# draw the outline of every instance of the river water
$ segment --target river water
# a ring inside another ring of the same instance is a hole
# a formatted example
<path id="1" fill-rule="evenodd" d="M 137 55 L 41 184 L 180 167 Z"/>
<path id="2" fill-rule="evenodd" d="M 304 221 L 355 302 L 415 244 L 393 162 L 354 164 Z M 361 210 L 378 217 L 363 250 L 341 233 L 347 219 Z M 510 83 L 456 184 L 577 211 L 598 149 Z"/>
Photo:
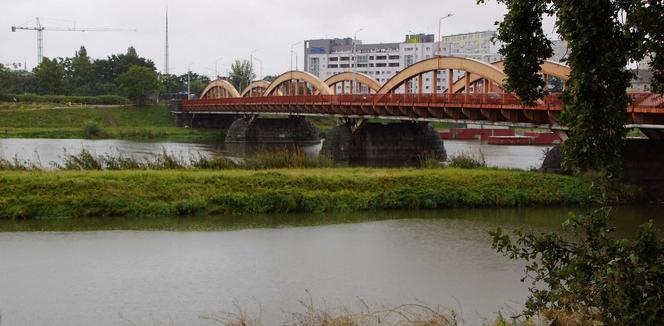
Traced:
<path id="1" fill-rule="evenodd" d="M 78 154 L 83 148 L 99 155 L 107 154 L 115 156 L 119 155 L 130 156 L 137 158 L 146 158 L 165 151 L 185 158 L 200 155 L 208 155 L 218 154 L 234 157 L 244 157 L 257 149 L 253 146 L 196 143 L 156 142 L 140 142 L 120 140 L 49 139 L 0 139 L 0 157 L 7 159 L 19 159 L 37 163 L 46 168 L 52 165 L 51 162 L 61 162 L 64 155 L 69 154 Z M 467 141 L 445 140 L 445 147 L 450 158 L 463 153 L 485 161 L 488 166 L 493 167 L 511 168 L 528 170 L 534 168 L 539 168 L 543 160 L 545 151 L 551 147 L 539 146 L 520 146 L 490 145 L 477 141 Z M 318 153 L 322 145 L 304 146 L 305 152 Z"/>
<path id="2" fill-rule="evenodd" d="M 527 287 L 519 281 L 524 272 L 522 263 L 510 261 L 492 251 L 487 231 L 500 226 L 509 229 L 520 227 L 554 230 L 559 228 L 569 209 L 505 209 L 385 212 L 357 214 L 230 216 L 190 218 L 144 218 L 30 221 L 20 222 L 0 221 L 0 325 L 215 325 L 202 317 L 233 312 L 236 304 L 261 317 L 265 325 L 279 324 L 288 314 L 305 310 L 299 302 L 311 293 L 315 303 L 331 307 L 359 307 L 361 299 L 372 305 L 397 305 L 407 303 L 421 303 L 432 306 L 441 305 L 458 311 L 469 326 L 494 318 L 499 310 L 507 315 L 520 310 L 527 295 Z M 35 162 L 45 167 L 60 161 L 65 153 L 76 154 L 84 148 L 97 154 L 149 157 L 164 150 L 184 157 L 219 154 L 243 158 L 254 149 L 246 147 L 227 147 L 218 144 L 148 143 L 114 140 L 1 139 L 0 156 Z M 445 141 L 449 156 L 465 153 L 484 159 L 489 166 L 529 169 L 540 165 L 545 147 L 493 146 L 474 141 Z M 658 208 L 624 208 L 617 211 L 619 230 L 634 230 L 639 223 L 661 215 Z M 318 153 L 321 145 L 306 147 L 305 152 Z M 660 218 L 655 223 L 662 228 L 664 219 Z"/>
<path id="3" fill-rule="evenodd" d="M 235 304 L 262 318 L 265 325 L 275 325 L 287 318 L 286 312 L 303 312 L 299 300 L 306 299 L 308 290 L 317 305 L 358 307 L 360 299 L 372 305 L 397 305 L 407 303 L 420 303 L 432 306 L 440 305 L 459 311 L 468 325 L 477 325 L 496 316 L 498 310 L 507 315 L 520 309 L 528 293 L 526 286 L 519 281 L 523 273 L 523 264 L 505 259 L 492 251 L 487 231 L 499 226 L 509 230 L 519 227 L 557 230 L 569 209 L 529 209 L 414 211 L 354 214 L 246 216 L 172 219 L 83 220 L 75 222 L 74 229 L 165 229 L 173 231 L 15 232 L 0 233 L 0 309 L 3 325 L 216 325 L 201 317 L 233 312 Z M 623 232 L 630 233 L 641 222 L 658 214 L 657 208 L 624 208 L 617 211 L 617 222 Z M 31 221 L 28 228 L 39 230 L 68 230 L 72 221 Z M 0 222 L 0 230 L 21 229 L 23 223 Z M 214 230 L 209 232 L 190 232 L 197 229 Z M 664 221 L 661 217 L 656 222 L 660 228 Z"/>

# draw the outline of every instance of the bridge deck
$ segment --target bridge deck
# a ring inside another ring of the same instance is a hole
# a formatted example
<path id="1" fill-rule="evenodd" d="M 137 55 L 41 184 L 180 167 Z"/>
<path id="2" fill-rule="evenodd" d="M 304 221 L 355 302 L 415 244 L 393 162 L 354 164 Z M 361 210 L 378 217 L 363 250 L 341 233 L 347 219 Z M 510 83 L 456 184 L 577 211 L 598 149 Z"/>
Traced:
<path id="1" fill-rule="evenodd" d="M 534 106 L 528 107 L 521 105 L 518 98 L 510 94 L 488 93 L 484 94 L 409 94 L 321 95 L 238 97 L 183 101 L 182 112 L 189 113 L 244 114 L 248 115 L 265 114 L 314 116 L 330 116 L 352 118 L 369 118 L 405 120 L 462 122 L 470 122 L 522 126 L 536 126 L 555 129 L 558 125 L 557 120 L 563 104 L 558 93 L 549 95 Z M 648 93 L 629 93 L 632 100 L 627 110 L 630 127 L 664 129 L 664 97 Z"/>

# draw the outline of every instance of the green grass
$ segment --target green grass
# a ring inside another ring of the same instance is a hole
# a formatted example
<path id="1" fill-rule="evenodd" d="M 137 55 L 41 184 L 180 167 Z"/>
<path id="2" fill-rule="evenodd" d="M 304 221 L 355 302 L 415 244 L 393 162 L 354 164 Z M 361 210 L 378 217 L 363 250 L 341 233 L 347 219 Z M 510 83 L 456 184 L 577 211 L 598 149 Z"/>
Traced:
<path id="1" fill-rule="evenodd" d="M 92 106 L 80 107 L 81 106 L 70 107 L 54 104 L 24 104 L 0 103 L 0 138 L 102 138 L 144 140 L 219 140 L 224 138 L 222 131 L 206 130 L 193 130 L 176 126 L 172 119 L 166 106 L 153 106 L 141 108 L 131 107 L 116 107 L 100 108 Z M 85 133 L 85 125 L 97 124 L 103 130 L 100 135 L 93 137 Z"/>
<path id="2" fill-rule="evenodd" d="M 283 213 L 304 212 L 344 212 L 392 209 L 429 209 L 459 207 L 501 207 L 567 205 L 585 205 L 598 198 L 598 191 L 590 180 L 584 178 L 525 172 L 484 169 L 469 170 L 455 169 L 378 169 L 356 168 L 322 168 L 324 169 L 243 170 L 210 171 L 206 170 L 166 171 L 144 171 L 28 172 L 12 171 L 0 172 L 0 219 L 38 219 L 121 216 L 132 217 Z"/>

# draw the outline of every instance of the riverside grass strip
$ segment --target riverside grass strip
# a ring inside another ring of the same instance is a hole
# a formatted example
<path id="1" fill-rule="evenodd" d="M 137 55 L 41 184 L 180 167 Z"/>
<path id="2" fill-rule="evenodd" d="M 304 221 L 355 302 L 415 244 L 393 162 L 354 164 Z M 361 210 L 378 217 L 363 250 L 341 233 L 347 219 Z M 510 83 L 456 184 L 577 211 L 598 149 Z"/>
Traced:
<path id="1" fill-rule="evenodd" d="M 320 169 L 243 170 L 211 171 L 207 170 L 127 171 L 82 171 L 29 172 L 11 171 L 0 172 L 0 219 L 11 220 L 31 219 L 178 216 L 310 212 L 344 212 L 392 209 L 430 209 L 464 207 L 505 207 L 571 205 L 576 206 L 590 204 L 600 197 L 600 190 L 586 178 L 517 171 L 486 169 L 467 170 L 450 168 L 431 169 L 324 168 Z"/>

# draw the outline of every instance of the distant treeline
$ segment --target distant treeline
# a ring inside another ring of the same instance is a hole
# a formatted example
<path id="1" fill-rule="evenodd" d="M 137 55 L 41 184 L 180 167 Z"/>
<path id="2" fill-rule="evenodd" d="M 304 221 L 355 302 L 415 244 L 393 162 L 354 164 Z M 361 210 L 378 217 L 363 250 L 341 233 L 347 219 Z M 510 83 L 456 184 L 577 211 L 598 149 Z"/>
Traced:
<path id="1" fill-rule="evenodd" d="M 154 64 L 151 60 L 139 56 L 134 48 L 130 47 L 125 54 L 115 54 L 103 59 L 91 59 L 88 55 L 85 47 L 81 47 L 73 57 L 63 58 L 44 58 L 42 62 L 31 71 L 24 71 L 10 70 L 0 64 L 0 95 L 5 95 L 0 99 L 7 100 L 9 94 L 34 94 L 41 95 L 88 96 L 109 95 L 127 96 L 126 91 L 122 89 L 118 80 L 120 76 L 128 72 L 130 67 L 134 66 L 145 67 L 158 75 L 158 85 L 152 95 L 157 95 L 161 98 L 168 98 L 172 94 L 187 91 L 187 74 L 178 76 L 174 75 L 158 74 Z M 192 93 L 200 93 L 210 81 L 208 77 L 191 73 L 191 85 Z M 93 103 L 91 98 L 82 98 L 81 102 Z M 53 102 L 62 102 L 62 98 L 55 97 Z M 9 100 L 17 97 L 13 95 Z"/>

